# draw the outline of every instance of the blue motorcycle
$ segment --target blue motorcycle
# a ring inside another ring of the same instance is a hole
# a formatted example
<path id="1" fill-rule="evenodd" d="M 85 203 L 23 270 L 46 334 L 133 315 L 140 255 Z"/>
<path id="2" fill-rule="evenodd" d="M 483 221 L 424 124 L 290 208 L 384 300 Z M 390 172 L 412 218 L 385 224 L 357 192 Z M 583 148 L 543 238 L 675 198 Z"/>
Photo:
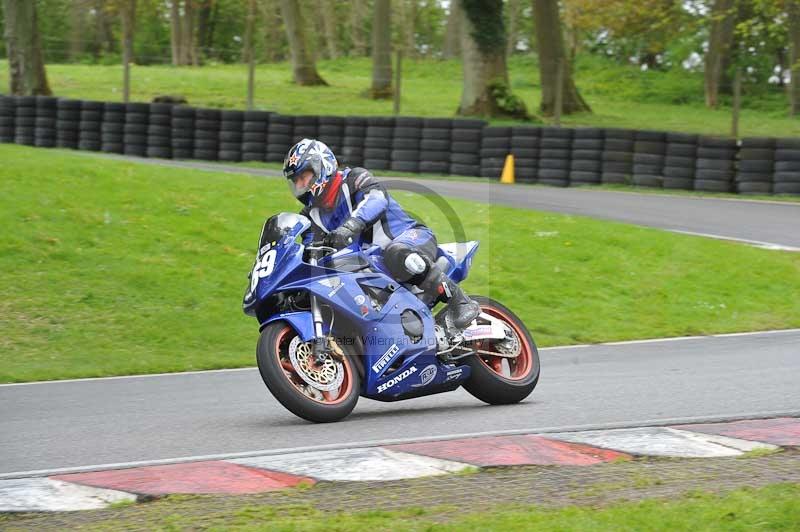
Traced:
<path id="1" fill-rule="evenodd" d="M 466 330 L 453 330 L 444 312 L 435 313 L 420 297 L 416 287 L 400 284 L 388 274 L 378 245 L 362 250 L 357 242 L 341 251 L 315 243 L 304 247 L 301 236 L 312 224 L 304 215 L 283 212 L 266 220 L 261 234 L 256 259 L 243 302 L 244 313 L 256 317 L 261 327 L 257 350 L 257 365 L 265 384 L 277 400 L 293 414 L 312 422 L 331 422 L 343 419 L 353 410 L 360 396 L 381 401 L 394 401 L 451 391 L 463 386 L 472 395 L 489 404 L 519 403 L 535 389 L 541 366 L 535 342 L 523 322 L 506 307 L 488 297 L 470 296 L 480 304 L 482 313 Z M 479 243 L 475 241 L 440 245 L 437 263 L 454 281 L 461 282 L 467 275 Z"/>

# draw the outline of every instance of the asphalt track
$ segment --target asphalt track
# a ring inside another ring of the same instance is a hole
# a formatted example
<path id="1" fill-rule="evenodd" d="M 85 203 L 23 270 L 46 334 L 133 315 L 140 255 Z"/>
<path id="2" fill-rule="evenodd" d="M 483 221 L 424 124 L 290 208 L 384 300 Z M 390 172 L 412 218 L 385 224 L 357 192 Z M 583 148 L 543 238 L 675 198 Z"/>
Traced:
<path id="1" fill-rule="evenodd" d="M 542 186 L 516 185 L 501 185 L 496 182 L 485 182 L 426 179 L 404 179 L 392 177 L 385 180 L 412 184 L 444 196 L 559 213 L 578 215 L 718 238 L 738 240 L 768 247 L 789 248 L 793 251 L 800 251 L 800 203 L 704 197 L 599 190 L 591 187 L 558 188 Z M 280 176 L 278 171 L 238 166 L 190 161 L 178 161 L 104 155 L 111 158 L 146 164 L 274 177 Z"/>
<path id="2" fill-rule="evenodd" d="M 236 454 L 392 440 L 438 438 L 450 435 L 513 431 L 552 431 L 613 426 L 632 426 L 756 415 L 800 414 L 800 330 L 778 332 L 550 349 L 542 351 L 542 381 L 529 399 L 519 405 L 488 407 L 462 391 L 395 403 L 380 403 L 362 399 L 351 416 L 338 424 L 314 425 L 294 417 L 270 396 L 255 369 L 0 386 L 0 478 L 29 471 Z"/>
<path id="3" fill-rule="evenodd" d="M 511 431 L 552 431 L 783 414 L 800 414 L 800 330 L 772 333 L 551 349 L 542 352 L 543 379 L 530 399 L 518 406 L 486 407 L 463 391 L 390 404 L 362 400 L 349 419 L 333 425 L 311 425 L 292 416 L 269 395 L 255 369 L 34 384 L 0 386 L 0 478 L 37 470 L 70 469 L 117 463 L 169 461 L 206 456 L 259 453 L 306 447 L 345 446 L 355 443 L 444 437 L 448 435 Z M 418 179 L 406 181 L 423 185 L 441 195 L 547 211 L 584 215 L 670 230 L 710 235 L 800 250 L 800 204 L 624 193 L 589 189 L 566 189 Z M 275 177 L 274 171 L 189 162 L 130 159 L 144 163 Z"/>

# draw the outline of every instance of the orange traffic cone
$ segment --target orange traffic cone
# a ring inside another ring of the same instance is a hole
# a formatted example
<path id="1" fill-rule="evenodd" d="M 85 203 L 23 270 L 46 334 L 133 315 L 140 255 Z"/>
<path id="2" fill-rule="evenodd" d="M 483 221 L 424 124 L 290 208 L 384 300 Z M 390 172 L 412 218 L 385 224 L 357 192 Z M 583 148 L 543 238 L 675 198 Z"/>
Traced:
<path id="1" fill-rule="evenodd" d="M 512 154 L 508 154 L 505 160 L 504 166 L 502 172 L 500 182 L 507 184 L 511 184 L 515 183 L 514 168 L 514 157 Z"/>

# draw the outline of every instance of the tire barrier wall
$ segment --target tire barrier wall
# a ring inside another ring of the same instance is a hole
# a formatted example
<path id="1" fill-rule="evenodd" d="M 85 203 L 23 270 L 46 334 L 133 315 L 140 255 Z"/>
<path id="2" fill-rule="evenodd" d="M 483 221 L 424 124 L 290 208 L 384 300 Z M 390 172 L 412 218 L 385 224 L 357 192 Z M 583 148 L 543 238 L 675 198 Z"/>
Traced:
<path id="1" fill-rule="evenodd" d="M 0 95 L 0 142 L 42 147 L 55 147 L 169 159 L 194 159 L 231 162 L 247 161 L 282 162 L 288 147 L 305 137 L 322 139 L 333 149 L 342 165 L 363 166 L 377 171 L 386 170 L 499 178 L 507 155 L 514 155 L 516 181 L 563 187 L 600 184 L 630 184 L 643 187 L 748 194 L 800 194 L 800 138 L 745 138 L 738 142 L 732 139 L 680 133 L 609 128 L 560 128 L 544 126 L 490 126 L 482 120 L 403 117 L 288 116 L 265 111 L 220 110 L 159 103 L 117 103 L 41 97 L 13 97 Z"/>

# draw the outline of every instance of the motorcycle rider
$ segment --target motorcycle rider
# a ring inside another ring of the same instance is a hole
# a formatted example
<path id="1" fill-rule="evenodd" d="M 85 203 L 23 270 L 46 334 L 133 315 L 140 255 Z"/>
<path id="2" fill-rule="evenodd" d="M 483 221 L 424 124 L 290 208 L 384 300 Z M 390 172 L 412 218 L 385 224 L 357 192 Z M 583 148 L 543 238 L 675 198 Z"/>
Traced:
<path id="1" fill-rule="evenodd" d="M 395 280 L 416 286 L 423 291 L 423 300 L 431 304 L 439 301 L 448 302 L 447 315 L 449 323 L 461 330 L 467 328 L 480 312 L 479 304 L 472 300 L 436 265 L 437 245 L 435 236 L 429 228 L 410 217 L 368 170 L 359 167 L 339 169 L 337 160 L 328 146 L 319 140 L 303 139 L 289 150 L 284 161 L 283 173 L 294 196 L 305 206 L 300 213 L 312 220 L 312 225 L 303 236 L 303 243 L 308 246 L 318 234 L 324 234 L 323 244 L 339 249 L 356 242 L 379 245 L 383 250 L 384 263 Z"/>

